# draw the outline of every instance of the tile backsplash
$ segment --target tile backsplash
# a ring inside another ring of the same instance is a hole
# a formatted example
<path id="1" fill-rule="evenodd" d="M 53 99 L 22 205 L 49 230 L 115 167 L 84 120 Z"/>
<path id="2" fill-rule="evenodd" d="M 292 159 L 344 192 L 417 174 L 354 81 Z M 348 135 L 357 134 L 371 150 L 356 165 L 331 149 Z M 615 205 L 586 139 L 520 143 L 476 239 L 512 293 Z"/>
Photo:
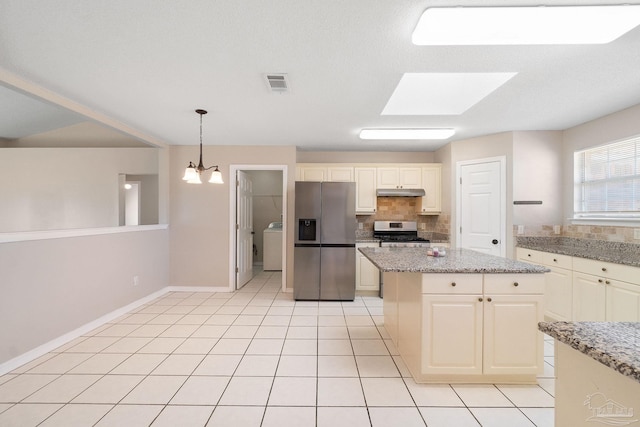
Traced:
<path id="1" fill-rule="evenodd" d="M 613 242 L 640 243 L 640 240 L 634 239 L 634 227 L 609 226 L 593 225 L 572 225 L 560 226 L 560 234 L 554 233 L 553 225 L 542 225 L 540 226 L 525 226 L 523 234 L 518 234 L 518 226 L 514 226 L 513 230 L 514 236 L 541 237 L 567 237 L 608 241 Z"/>
<path id="2" fill-rule="evenodd" d="M 415 197 L 379 197 L 377 200 L 377 212 L 372 215 L 357 215 L 358 222 L 363 224 L 363 231 L 373 231 L 373 225 L 375 220 L 404 221 L 417 221 L 419 231 L 440 233 L 450 235 L 450 215 L 418 215 L 421 208 L 421 198 Z"/>

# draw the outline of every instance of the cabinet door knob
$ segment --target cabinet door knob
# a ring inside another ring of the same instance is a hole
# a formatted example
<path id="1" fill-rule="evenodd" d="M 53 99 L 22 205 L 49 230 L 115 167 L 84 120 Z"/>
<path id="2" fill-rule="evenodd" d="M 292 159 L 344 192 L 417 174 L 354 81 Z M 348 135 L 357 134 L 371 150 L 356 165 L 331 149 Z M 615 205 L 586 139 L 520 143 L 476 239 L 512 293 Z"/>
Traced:
<path id="1" fill-rule="evenodd" d="M 608 270 L 604 267 L 602 267 L 602 271 L 605 272 Z"/>
<path id="2" fill-rule="evenodd" d="M 519 285 L 519 283 L 518 282 L 514 282 L 513 285 L 514 287 L 518 287 Z"/>
<path id="3" fill-rule="evenodd" d="M 478 299 L 479 302 L 482 302 L 483 300 L 482 296 L 481 298 L 480 296 Z"/>
<path id="4" fill-rule="evenodd" d="M 556 260 L 554 257 L 553 262 L 557 262 L 557 258 Z"/>
<path id="5" fill-rule="evenodd" d="M 486 299 L 488 300 L 486 301 L 491 302 L 492 300 L 492 298 L 490 297 Z"/>
<path id="6" fill-rule="evenodd" d="M 457 286 L 456 285 L 456 282 L 452 282 L 451 285 L 453 287 Z"/>
<path id="7" fill-rule="evenodd" d="M 610 284 L 610 282 L 611 281 L 607 280 L 606 279 L 605 284 L 609 285 L 607 284 Z"/>
<path id="8" fill-rule="evenodd" d="M 602 279 L 598 279 L 599 284 L 600 283 L 603 283 L 603 280 Z"/>
<path id="9" fill-rule="evenodd" d="M 527 254 L 528 257 L 531 257 L 531 254 Z"/>

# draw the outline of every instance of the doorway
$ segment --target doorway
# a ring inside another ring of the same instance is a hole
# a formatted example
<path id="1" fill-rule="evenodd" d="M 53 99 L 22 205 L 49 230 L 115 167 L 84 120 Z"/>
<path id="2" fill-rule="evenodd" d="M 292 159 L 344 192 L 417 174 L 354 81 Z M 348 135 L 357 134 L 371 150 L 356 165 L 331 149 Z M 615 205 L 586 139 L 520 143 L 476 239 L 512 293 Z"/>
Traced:
<path id="1" fill-rule="evenodd" d="M 287 165 L 230 165 L 230 175 L 236 180 L 236 184 L 231 186 L 230 203 L 230 255 L 230 283 L 233 290 L 241 289 L 244 285 L 253 275 L 252 269 L 254 264 L 258 267 L 255 271 L 261 271 L 264 258 L 263 232 L 271 222 L 277 222 L 283 225 L 280 234 L 281 243 L 279 246 L 281 262 L 282 275 L 281 290 L 286 290 L 286 245 Z M 248 186 L 252 188 L 248 193 Z"/>
<path id="2" fill-rule="evenodd" d="M 506 257 L 506 157 L 499 157 L 457 162 L 457 204 L 456 213 L 457 247 L 470 249 L 493 255 Z"/>

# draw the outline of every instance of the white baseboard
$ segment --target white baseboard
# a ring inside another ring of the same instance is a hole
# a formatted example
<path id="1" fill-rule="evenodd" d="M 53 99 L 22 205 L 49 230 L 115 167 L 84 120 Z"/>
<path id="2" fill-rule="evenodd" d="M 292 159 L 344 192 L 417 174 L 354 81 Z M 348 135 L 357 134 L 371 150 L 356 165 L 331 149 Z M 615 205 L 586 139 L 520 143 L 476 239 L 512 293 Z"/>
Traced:
<path id="1" fill-rule="evenodd" d="M 153 293 L 102 316 L 101 317 L 65 334 L 35 348 L 12 359 L 0 364 L 0 375 L 10 372 L 19 367 L 38 358 L 47 353 L 101 326 L 106 323 L 119 317 L 144 304 L 153 300 L 171 291 L 171 287 L 165 287 Z"/>
<path id="2" fill-rule="evenodd" d="M 179 286 L 173 286 L 165 287 L 153 293 L 98 318 L 78 328 L 52 340 L 16 357 L 0 364 L 0 375 L 3 375 L 25 364 L 30 362 L 59 347 L 129 312 L 140 306 L 149 302 L 169 292 L 212 292 L 223 293 L 234 292 L 228 287 L 219 287 Z"/>
<path id="3" fill-rule="evenodd" d="M 224 287 L 220 286 L 219 287 L 213 286 L 185 286 L 173 285 L 166 288 L 171 292 L 213 292 L 224 293 L 233 292 L 233 290 L 228 287 Z"/>

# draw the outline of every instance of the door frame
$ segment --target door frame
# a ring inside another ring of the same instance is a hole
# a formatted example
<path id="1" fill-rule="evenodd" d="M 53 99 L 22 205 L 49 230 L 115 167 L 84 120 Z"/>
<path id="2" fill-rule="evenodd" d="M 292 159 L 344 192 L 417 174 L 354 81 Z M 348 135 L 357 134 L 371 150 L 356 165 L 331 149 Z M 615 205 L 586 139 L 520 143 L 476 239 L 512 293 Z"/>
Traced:
<path id="1" fill-rule="evenodd" d="M 282 279 L 281 286 L 282 293 L 286 291 L 287 263 L 287 199 L 288 168 L 287 165 L 232 165 L 229 165 L 229 180 L 230 190 L 229 194 L 230 198 L 229 204 L 230 208 L 229 225 L 229 290 L 233 293 L 236 289 L 236 274 L 235 270 L 237 262 L 236 220 L 237 210 L 236 206 L 237 194 L 237 188 L 236 181 L 237 171 L 258 170 L 272 171 L 273 170 L 282 172 L 283 209 L 282 216 L 283 227 L 282 238 Z"/>
<path id="2" fill-rule="evenodd" d="M 455 227 L 456 247 L 462 238 L 461 232 L 462 212 L 461 213 L 462 198 L 461 183 L 462 167 L 465 166 L 486 163 L 499 162 L 500 166 L 500 211 L 501 215 L 500 234 L 500 238 L 501 244 L 500 253 L 502 257 L 506 257 L 507 239 L 507 235 L 506 231 L 507 225 L 506 187 L 506 156 L 493 157 L 460 161 L 456 162 L 456 171 L 455 186 L 456 200 Z"/>

